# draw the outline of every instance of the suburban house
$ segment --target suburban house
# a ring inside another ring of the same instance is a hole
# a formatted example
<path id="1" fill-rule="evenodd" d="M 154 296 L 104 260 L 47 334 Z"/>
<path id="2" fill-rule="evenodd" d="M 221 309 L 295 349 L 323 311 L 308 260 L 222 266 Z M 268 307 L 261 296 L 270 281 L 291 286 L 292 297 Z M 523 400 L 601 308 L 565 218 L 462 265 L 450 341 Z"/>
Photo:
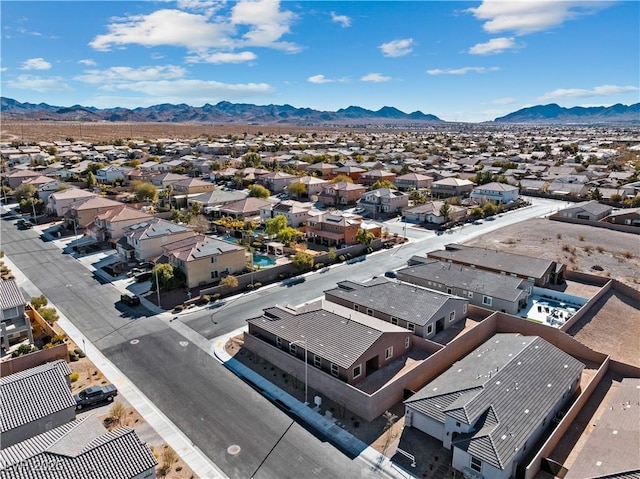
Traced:
<path id="1" fill-rule="evenodd" d="M 281 193 L 285 191 L 288 186 L 298 180 L 297 176 L 279 171 L 274 171 L 259 176 L 256 180 L 257 183 L 265 187 L 272 193 Z"/>
<path id="2" fill-rule="evenodd" d="M 290 370 L 287 363 L 306 359 L 308 364 L 350 385 L 358 384 L 375 372 L 409 351 L 412 346 L 412 333 L 403 328 L 324 300 L 319 300 L 299 308 L 276 306 L 264 309 L 262 316 L 248 320 L 248 331 L 245 336 L 250 336 L 271 347 L 288 351 L 290 355 L 282 356 L 281 364 L 274 364 L 284 371 Z M 319 385 L 314 384 L 317 390 Z"/>
<path id="3" fill-rule="evenodd" d="M 76 227 L 84 228 L 93 222 L 96 216 L 109 210 L 121 208 L 122 203 L 99 196 L 93 196 L 78 200 L 70 204 L 67 211 L 64 216 L 66 224 L 75 224 Z"/>
<path id="4" fill-rule="evenodd" d="M 570 218 L 593 221 L 599 221 L 605 218 L 613 211 L 612 207 L 598 202 L 597 199 L 583 202 L 576 203 L 569 207 L 561 210 L 557 213 L 564 218 Z"/>
<path id="5" fill-rule="evenodd" d="M 168 221 L 158 218 L 153 218 L 145 221 L 126 227 L 123 235 L 117 243 L 117 247 L 118 255 L 125 261 L 135 260 L 142 261 L 147 261 L 162 255 L 162 246 L 196 235 L 190 228 Z"/>
<path id="6" fill-rule="evenodd" d="M 63 183 L 56 179 L 46 176 L 37 176 L 29 178 L 22 183 L 25 184 L 29 184 L 35 186 L 37 190 L 37 196 L 46 204 L 49 196 L 58 190 Z"/>
<path id="7" fill-rule="evenodd" d="M 564 278 L 565 265 L 554 261 L 478 247 L 455 244 L 446 244 L 444 250 L 438 250 L 427 253 L 427 257 L 457 264 L 463 265 L 529 280 L 534 282 L 535 286 L 544 287 L 550 284 L 563 284 Z"/>
<path id="8" fill-rule="evenodd" d="M 269 201 L 254 197 L 246 197 L 246 198 L 219 206 L 211 211 L 214 217 L 224 217 L 226 216 L 236 218 L 254 219 L 259 220 L 261 209 L 273 204 Z"/>
<path id="9" fill-rule="evenodd" d="M 370 186 L 379 181 L 387 181 L 393 183 L 396 178 L 396 174 L 390 171 L 382 169 L 373 169 L 363 173 L 360 177 L 360 183 L 366 186 Z"/>
<path id="10" fill-rule="evenodd" d="M 70 188 L 56 192 L 50 195 L 47 202 L 46 211 L 50 214 L 59 217 L 64 217 L 68 210 L 70 205 L 79 200 L 97 196 L 96 194 L 79 188 Z"/>
<path id="11" fill-rule="evenodd" d="M 517 333 L 501 333 L 495 335 L 422 388 L 405 403 L 405 427 L 415 428 L 442 442 L 443 447 L 453 451 L 452 467 L 471 478 L 504 479 L 524 476 L 521 463 L 548 430 L 556 414 L 571 401 L 579 386 L 584 364 L 538 336 L 523 336 Z"/>
<path id="12" fill-rule="evenodd" d="M 5 178 L 8 184 L 11 189 L 15 189 L 28 179 L 36 177 L 41 176 L 41 173 L 26 169 L 17 169 L 7 174 L 6 173 Z"/>
<path id="13" fill-rule="evenodd" d="M 406 174 L 395 177 L 394 183 L 400 191 L 406 191 L 410 189 L 415 189 L 417 190 L 430 188 L 434 178 L 431 176 L 421 174 L 419 173 L 411 172 Z"/>
<path id="14" fill-rule="evenodd" d="M 462 265 L 456 265 L 427 258 L 421 258 L 413 257 L 409 262 L 414 265 L 397 270 L 398 280 L 468 299 L 469 303 L 484 308 L 504 312 L 515 315 L 526 306 L 528 298 L 532 290 L 533 282 L 516 277 L 496 273 Z"/>
<path id="15" fill-rule="evenodd" d="M 311 174 L 314 174 L 320 178 L 327 180 L 332 178 L 337 175 L 333 172 L 339 168 L 339 166 L 334 164 L 318 162 L 320 163 L 316 163 L 310 164 L 304 168 L 308 172 Z"/>
<path id="16" fill-rule="evenodd" d="M 228 190 L 230 191 L 217 189 L 212 191 L 190 196 L 187 200 L 187 206 L 190 207 L 195 205 L 199 205 L 202 212 L 208 214 L 218 207 L 225 204 L 241 200 L 247 197 L 247 191 Z"/>
<path id="17" fill-rule="evenodd" d="M 408 207 L 409 195 L 400 191 L 388 188 L 380 188 L 371 191 L 365 192 L 361 198 L 357 202 L 358 207 L 363 209 L 362 214 L 370 216 L 373 218 L 380 218 L 396 216 L 401 214 L 403 209 Z"/>
<path id="18" fill-rule="evenodd" d="M 344 215 L 339 212 L 320 212 L 307 220 L 306 227 L 304 228 L 307 241 L 322 245 L 339 247 L 345 245 L 349 246 L 358 243 L 356 236 L 362 222 L 360 218 L 348 215 Z"/>
<path id="19" fill-rule="evenodd" d="M 328 206 L 349 205 L 354 205 L 366 191 L 366 187 L 358 184 L 345 182 L 337 182 L 337 183 L 325 185 L 322 191 L 318 196 L 318 201 L 323 204 Z"/>
<path id="20" fill-rule="evenodd" d="M 278 215 L 282 215 L 286 217 L 288 225 L 292 227 L 297 228 L 313 216 L 309 213 L 313 206 L 311 203 L 305 202 L 305 203 L 292 200 L 285 200 L 278 203 L 273 203 L 266 205 L 260 209 L 260 218 L 263 223 L 267 220 L 273 218 Z"/>
<path id="21" fill-rule="evenodd" d="M 431 193 L 433 197 L 440 198 L 457 197 L 455 196 L 465 197 L 469 195 L 475 186 L 474 183 L 468 180 L 451 177 L 445 178 L 432 182 L 431 187 Z"/>
<path id="22" fill-rule="evenodd" d="M 71 391 L 69 378 L 71 371 L 65 360 L 58 360 L 0 378 L 0 395 L 2 399 L 0 406 L 2 413 L 0 424 L 0 449 L 5 449 L 27 439 L 55 428 L 75 419 L 76 409 L 76 403 Z"/>
<path id="23" fill-rule="evenodd" d="M 195 288 L 218 280 L 227 275 L 240 272 L 246 267 L 245 248 L 241 246 L 208 236 L 202 235 L 195 235 L 162 246 L 163 253 L 168 259 L 169 264 L 185 273 L 187 288 Z"/>
<path id="24" fill-rule="evenodd" d="M 589 181 L 589 177 L 577 175 L 578 176 L 568 176 L 558 177 L 552 180 L 545 188 L 547 193 L 560 196 L 583 197 L 587 196 L 589 192 L 589 187 L 586 183 Z"/>
<path id="25" fill-rule="evenodd" d="M 29 343 L 33 343 L 33 338 L 30 319 L 25 315 L 25 306 L 27 302 L 14 279 L 0 280 L 0 320 L 1 346 L 4 351 L 8 351 L 11 345 L 18 343 L 25 339 L 29 339 Z"/>
<path id="26" fill-rule="evenodd" d="M 165 189 L 168 185 L 172 185 L 172 188 L 175 182 L 189 179 L 189 177 L 185 175 L 166 172 L 151 177 L 151 183 L 158 188 Z"/>
<path id="27" fill-rule="evenodd" d="M 86 227 L 86 232 L 91 238 L 97 242 L 113 241 L 114 243 L 124 235 L 125 228 L 149 219 L 153 218 L 153 216 L 140 210 L 123 205 L 108 210 L 95 216 L 94 221 Z"/>
<path id="28" fill-rule="evenodd" d="M 519 191 L 517 187 L 504 183 L 493 182 L 475 187 L 471 192 L 469 197 L 479 203 L 482 204 L 489 202 L 496 204 L 506 204 L 517 200 L 519 196 Z"/>
<path id="29" fill-rule="evenodd" d="M 339 282 L 338 287 L 324 292 L 326 300 L 330 301 L 407 329 L 422 338 L 430 338 L 460 320 L 466 318 L 468 300 L 451 295 L 401 282 L 391 281 L 385 278 L 377 278 L 366 283 L 360 283 L 348 280 Z"/>
<path id="30" fill-rule="evenodd" d="M 354 181 L 359 181 L 362 174 L 366 172 L 367 170 L 363 168 L 356 166 L 349 165 L 345 165 L 337 168 L 333 170 L 334 177 L 341 175 L 347 176 Z"/>
<path id="31" fill-rule="evenodd" d="M 444 217 L 443 212 L 444 201 L 431 201 L 431 202 L 405 209 L 403 212 L 404 220 L 418 223 L 443 224 L 452 221 L 459 221 L 463 219 L 467 216 L 467 208 L 462 206 L 452 205 L 448 205 L 448 217 Z"/>
<path id="32" fill-rule="evenodd" d="M 193 195 L 195 194 L 211 192 L 215 190 L 215 185 L 210 182 L 204 181 L 198 178 L 186 178 L 171 182 L 174 190 L 174 195 L 178 196 L 185 195 Z"/>
<path id="33" fill-rule="evenodd" d="M 629 209 L 626 209 L 615 211 L 610 214 L 602 220 L 613 224 L 617 224 L 640 227 L 640 208 L 633 208 Z"/>
<path id="34" fill-rule="evenodd" d="M 305 185 L 306 191 L 303 196 L 308 197 L 315 196 L 321 193 L 323 189 L 328 183 L 328 181 L 323 179 L 310 176 L 304 176 L 297 179 L 294 183 L 300 183 Z"/>
<path id="35" fill-rule="evenodd" d="M 97 182 L 103 184 L 110 184 L 115 181 L 124 181 L 127 177 L 128 173 L 133 169 L 128 167 L 112 165 L 108 165 L 102 168 L 101 168 L 96 171 L 95 176 Z"/>

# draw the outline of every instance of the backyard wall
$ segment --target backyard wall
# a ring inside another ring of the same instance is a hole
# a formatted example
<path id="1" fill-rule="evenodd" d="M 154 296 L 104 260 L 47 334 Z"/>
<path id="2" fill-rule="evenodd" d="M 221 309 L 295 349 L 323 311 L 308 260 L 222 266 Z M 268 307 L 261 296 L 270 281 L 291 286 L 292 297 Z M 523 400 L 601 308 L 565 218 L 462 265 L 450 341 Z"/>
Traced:
<path id="1" fill-rule="evenodd" d="M 574 218 L 563 217 L 558 213 L 554 213 L 548 217 L 550 220 L 590 226 L 623 232 L 640 235 L 640 228 L 633 226 L 610 223 L 603 221 L 593 221 Z"/>
<path id="2" fill-rule="evenodd" d="M 4 361 L 0 363 L 0 376 L 4 377 L 7 375 L 23 371 L 27 369 L 35 367 L 45 363 L 61 359 L 68 361 L 69 356 L 67 343 L 63 343 L 48 349 L 44 349 Z"/>
<path id="3" fill-rule="evenodd" d="M 567 321 L 561 326 L 560 330 L 564 331 L 568 331 L 576 322 L 580 320 L 582 316 L 588 312 L 591 307 L 611 289 L 613 281 L 609 281 L 593 296 Z"/>

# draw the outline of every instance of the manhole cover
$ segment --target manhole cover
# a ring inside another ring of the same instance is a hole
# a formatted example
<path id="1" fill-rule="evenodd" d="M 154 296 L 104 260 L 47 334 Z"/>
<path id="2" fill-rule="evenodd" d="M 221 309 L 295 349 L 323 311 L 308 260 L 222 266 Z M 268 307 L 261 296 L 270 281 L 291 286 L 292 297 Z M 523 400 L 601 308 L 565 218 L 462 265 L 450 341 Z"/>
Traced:
<path id="1" fill-rule="evenodd" d="M 236 445 L 232 445 L 227 448 L 227 453 L 231 455 L 237 455 L 240 451 L 241 450 L 240 446 Z"/>
<path id="2" fill-rule="evenodd" d="M 187 347 L 189 344 L 189 342 L 185 341 L 180 341 L 179 344 L 183 347 Z"/>
<path id="3" fill-rule="evenodd" d="M 130 343 L 130 344 L 135 345 L 139 343 L 139 340 L 137 339 L 133 339 L 135 340 L 131 340 Z"/>

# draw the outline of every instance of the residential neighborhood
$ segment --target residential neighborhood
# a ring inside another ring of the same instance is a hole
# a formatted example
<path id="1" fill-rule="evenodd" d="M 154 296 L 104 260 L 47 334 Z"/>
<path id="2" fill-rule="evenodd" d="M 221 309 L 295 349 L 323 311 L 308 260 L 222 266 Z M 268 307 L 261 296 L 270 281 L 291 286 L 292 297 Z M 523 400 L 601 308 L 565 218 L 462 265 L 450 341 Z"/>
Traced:
<path id="1" fill-rule="evenodd" d="M 640 417 L 637 399 L 625 389 L 640 378 L 637 343 L 640 291 L 636 266 L 640 257 L 640 135 L 633 129 L 606 127 L 457 128 L 449 126 L 430 129 L 339 129 L 244 133 L 186 138 L 115 138 L 106 142 L 67 139 L 33 142 L 7 141 L 0 144 L 2 167 L 2 280 L 0 284 L 3 407 L 0 477 L 12 477 L 16 468 L 52 457 L 70 471 L 61 477 L 80 477 L 87 464 L 111 478 L 158 477 L 165 464 L 132 426 L 106 430 L 102 419 L 78 414 L 69 376 L 81 353 L 116 371 L 123 397 L 139 400 L 139 417 L 154 423 L 197 477 L 352 477 L 360 467 L 364 477 L 551 478 L 633 477 L 639 469 L 640 432 L 623 428 Z M 281 450 L 273 452 L 290 427 L 295 427 L 304 468 L 317 451 L 317 473 L 285 473 L 296 464 Z M 536 222 L 547 232 L 535 246 L 522 235 L 499 239 L 498 232 Z M 594 423 L 624 433 L 593 441 Z M 55 322 L 78 347 L 71 348 L 51 330 Z M 170 462 L 162 477 L 188 478 Z M 620 405 L 610 398 L 627 391 Z M 482 238 L 490 245 L 469 244 Z"/>

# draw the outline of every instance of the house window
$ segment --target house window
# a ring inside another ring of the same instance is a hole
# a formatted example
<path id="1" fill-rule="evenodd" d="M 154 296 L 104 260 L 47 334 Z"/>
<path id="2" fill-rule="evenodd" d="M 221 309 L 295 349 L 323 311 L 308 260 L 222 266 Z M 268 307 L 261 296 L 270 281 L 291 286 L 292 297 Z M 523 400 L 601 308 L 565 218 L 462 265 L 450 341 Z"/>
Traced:
<path id="1" fill-rule="evenodd" d="M 463 314 L 466 314 L 467 312 L 467 304 L 465 304 L 467 303 L 463 304 Z"/>
<path id="2" fill-rule="evenodd" d="M 491 306 L 492 304 L 492 297 L 487 296 L 483 296 L 483 302 L 482 300 L 483 305 Z"/>
<path id="3" fill-rule="evenodd" d="M 367 309 L 367 315 L 372 316 L 373 316 L 373 310 L 368 308 Z"/>
<path id="4" fill-rule="evenodd" d="M 409 323 L 408 321 L 407 325 L 407 329 L 411 331 L 411 332 L 415 332 L 415 324 L 413 323 Z"/>
<path id="5" fill-rule="evenodd" d="M 385 359 L 387 360 L 392 358 L 393 354 L 393 346 L 389 346 L 385 351 Z"/>
<path id="6" fill-rule="evenodd" d="M 331 363 L 331 374 L 334 376 L 338 377 L 339 373 L 339 368 L 337 364 Z"/>
<path id="7" fill-rule="evenodd" d="M 470 465 L 471 469 L 478 472 L 481 472 L 482 466 L 481 460 L 472 456 L 471 458 Z"/>
<path id="8" fill-rule="evenodd" d="M 411 339 L 410 337 L 406 337 L 405 340 L 405 349 L 409 349 L 411 343 Z"/>
<path id="9" fill-rule="evenodd" d="M 353 379 L 354 379 L 360 376 L 362 370 L 361 365 L 358 365 L 353 368 Z"/>
<path id="10" fill-rule="evenodd" d="M 279 337 L 277 337 L 276 340 L 276 345 L 278 348 L 282 348 L 282 339 Z"/>
<path id="11" fill-rule="evenodd" d="M 211 279 L 217 279 L 218 277 L 218 271 L 212 271 L 211 274 Z"/>
<path id="12" fill-rule="evenodd" d="M 297 351 L 297 345 L 293 343 L 290 343 L 289 346 L 289 352 L 294 355 L 296 355 Z"/>
<path id="13" fill-rule="evenodd" d="M 449 318 L 449 322 L 453 322 L 455 319 L 455 310 L 451 312 L 450 311 Z"/>
<path id="14" fill-rule="evenodd" d="M 471 291 L 470 290 L 467 294 L 469 298 L 473 298 L 473 292 Z"/>
<path id="15" fill-rule="evenodd" d="M 452 288 L 447 287 L 447 294 L 452 294 Z"/>
<path id="16" fill-rule="evenodd" d="M 211 263 L 215 263 L 217 262 L 217 258 L 218 257 L 214 256 L 212 257 L 211 258 Z"/>
<path id="17" fill-rule="evenodd" d="M 359 311 L 359 305 L 355 304 L 354 303 L 353 308 L 355 311 Z"/>
<path id="18" fill-rule="evenodd" d="M 391 320 L 391 324 L 396 325 L 398 324 L 398 319 L 394 317 L 392 317 Z"/>
<path id="19" fill-rule="evenodd" d="M 433 330 L 433 324 L 429 324 L 427 327 L 427 334 L 432 334 Z"/>
<path id="20" fill-rule="evenodd" d="M 322 364 L 322 358 L 318 355 L 314 355 L 314 366 L 318 368 L 321 368 Z"/>

